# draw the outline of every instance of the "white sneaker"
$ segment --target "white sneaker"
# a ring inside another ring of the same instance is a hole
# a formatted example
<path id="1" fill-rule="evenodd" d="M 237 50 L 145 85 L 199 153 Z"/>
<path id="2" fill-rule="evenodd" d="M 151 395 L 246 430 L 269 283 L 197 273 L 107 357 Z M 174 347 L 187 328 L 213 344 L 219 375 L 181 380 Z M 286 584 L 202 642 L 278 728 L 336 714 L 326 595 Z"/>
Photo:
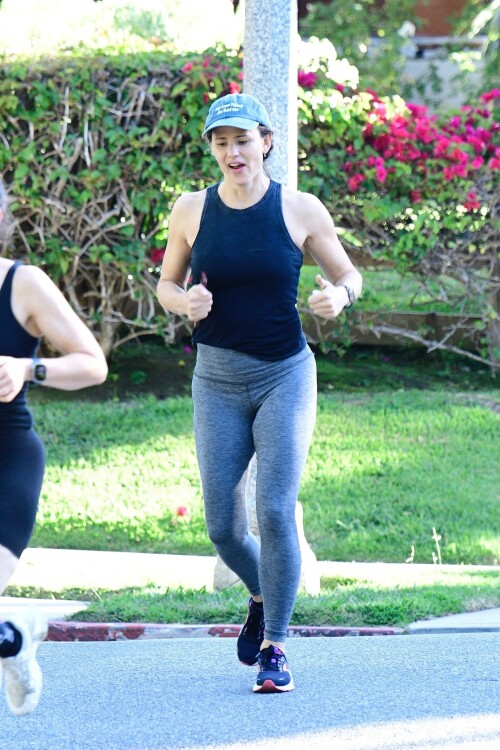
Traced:
<path id="1" fill-rule="evenodd" d="M 24 715 L 34 710 L 40 699 L 43 679 L 41 670 L 36 658 L 36 651 L 39 645 L 47 636 L 48 628 L 46 619 L 42 613 L 33 609 L 10 618 L 9 622 L 21 633 L 22 639 L 21 651 L 15 656 L 1 659 L 5 676 L 5 682 L 7 702 L 11 711 L 17 715 Z"/>

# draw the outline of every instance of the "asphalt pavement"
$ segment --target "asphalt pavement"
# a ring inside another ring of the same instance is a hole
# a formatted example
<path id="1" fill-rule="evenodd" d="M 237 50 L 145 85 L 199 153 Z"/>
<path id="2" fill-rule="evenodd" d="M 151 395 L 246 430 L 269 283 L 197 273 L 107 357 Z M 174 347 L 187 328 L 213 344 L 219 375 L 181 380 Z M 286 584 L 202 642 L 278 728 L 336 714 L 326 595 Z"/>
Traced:
<path id="1" fill-rule="evenodd" d="M 17 718 L 1 708 L 0 750 L 251 750 L 459 750 L 497 750 L 500 746 L 500 633 L 465 634 L 386 638 L 298 638 L 289 640 L 288 655 L 297 688 L 291 694 L 259 695 L 251 692 L 256 669 L 242 666 L 236 659 L 234 639 L 179 639 L 132 642 L 42 643 L 38 652 L 45 680 L 41 703 L 31 715 Z"/>
<path id="2" fill-rule="evenodd" d="M 30 716 L 16 717 L 10 714 L 0 693 L 0 750 L 251 750 L 480 750 L 497 750 L 500 746 L 500 609 L 457 615 L 413 624 L 404 631 L 400 629 L 301 628 L 289 635 L 304 636 L 397 635 L 401 637 L 289 637 L 287 650 L 297 689 L 286 695 L 256 695 L 251 691 L 256 669 L 242 666 L 235 655 L 236 636 L 239 626 L 198 626 L 104 623 L 91 626 L 65 620 L 87 606 L 85 601 L 33 600 L 4 597 L 0 599 L 0 620 L 26 606 L 41 606 L 50 620 L 49 639 L 37 651 L 44 675 L 44 688 L 39 706 Z M 81 551 L 29 549 L 24 552 L 12 583 L 49 588 L 80 587 L 116 588 L 153 582 L 167 586 L 211 587 L 216 558 Z M 320 575 L 378 579 L 406 584 L 436 575 L 431 566 L 320 562 Z M 453 566 L 441 566 L 442 575 L 453 574 Z"/>

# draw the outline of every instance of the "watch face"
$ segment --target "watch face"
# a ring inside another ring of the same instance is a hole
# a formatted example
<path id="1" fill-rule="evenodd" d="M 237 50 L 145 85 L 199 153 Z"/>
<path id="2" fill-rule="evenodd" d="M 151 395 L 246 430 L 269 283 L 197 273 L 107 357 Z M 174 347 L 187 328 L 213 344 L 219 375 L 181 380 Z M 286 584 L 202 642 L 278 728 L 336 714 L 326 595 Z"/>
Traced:
<path id="1" fill-rule="evenodd" d="M 39 382 L 43 382 L 45 380 L 46 376 L 46 367 L 42 364 L 37 364 L 34 368 L 34 374 L 35 380 Z"/>

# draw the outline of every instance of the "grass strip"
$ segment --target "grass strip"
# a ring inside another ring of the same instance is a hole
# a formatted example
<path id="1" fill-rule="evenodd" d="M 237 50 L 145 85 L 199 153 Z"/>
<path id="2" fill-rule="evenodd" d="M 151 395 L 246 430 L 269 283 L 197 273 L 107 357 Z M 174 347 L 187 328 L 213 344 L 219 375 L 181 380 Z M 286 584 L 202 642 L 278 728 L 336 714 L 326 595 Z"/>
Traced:
<path id="1" fill-rule="evenodd" d="M 323 578 L 319 597 L 299 593 L 291 622 L 292 625 L 361 627 L 366 626 L 387 626 L 404 627 L 414 621 L 500 606 L 500 571 L 461 569 L 442 571 L 439 566 L 429 566 L 429 572 L 424 576 L 411 577 L 411 571 L 399 578 L 366 578 L 338 577 Z M 10 587 L 5 594 L 12 596 L 77 599 L 91 602 L 89 607 L 68 619 L 78 621 L 204 624 L 209 623 L 241 623 L 245 618 L 247 595 L 241 585 L 219 592 L 183 589 L 164 589 L 150 585 L 145 587 L 115 591 L 73 589 L 64 591 L 50 592 L 41 589 Z"/>

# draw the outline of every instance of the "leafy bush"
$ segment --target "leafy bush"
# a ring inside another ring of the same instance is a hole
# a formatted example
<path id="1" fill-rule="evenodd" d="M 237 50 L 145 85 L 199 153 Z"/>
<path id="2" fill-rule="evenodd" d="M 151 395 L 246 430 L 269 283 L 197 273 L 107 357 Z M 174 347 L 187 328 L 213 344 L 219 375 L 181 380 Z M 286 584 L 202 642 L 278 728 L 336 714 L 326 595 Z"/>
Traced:
<path id="1" fill-rule="evenodd" d="M 20 62 L 3 67 L 0 77 L 0 169 L 16 200 L 13 207 L 19 226 L 14 253 L 44 267 L 59 284 L 81 316 L 87 319 L 107 352 L 132 337 L 149 333 L 161 333 L 171 342 L 178 321 L 159 316 L 155 300 L 155 261 L 159 262 L 158 248 L 164 248 L 168 230 L 168 214 L 175 200 L 183 191 L 202 188 L 215 170 L 200 139 L 202 122 L 207 109 L 203 93 L 213 75 L 213 97 L 224 90 L 229 65 L 217 61 L 215 77 L 201 61 L 203 88 L 189 79 L 178 59 L 161 53 L 41 63 L 32 67 Z"/>
<path id="2" fill-rule="evenodd" d="M 219 178 L 216 165 L 200 136 L 209 105 L 219 95 L 240 90 L 243 75 L 241 55 L 221 47 L 200 55 L 174 56 L 168 52 L 75 59 L 31 65 L 16 63 L 4 66 L 0 74 L 0 170 L 11 184 L 19 227 L 14 254 L 44 265 L 96 333 L 107 352 L 130 338 L 152 333 L 172 341 L 179 320 L 159 315 L 154 296 L 157 272 L 168 235 L 168 217 L 174 201 L 182 192 L 199 189 Z M 397 97 L 379 98 L 375 92 L 353 89 L 352 66 L 329 66 L 319 58 L 314 69 L 299 71 L 299 188 L 316 193 L 332 211 L 346 247 L 362 264 L 389 263 L 426 277 L 451 276 L 459 280 L 465 309 L 472 296 L 481 298 L 482 318 L 472 324 L 485 335 L 481 352 L 469 355 L 492 363 L 497 356 L 493 351 L 499 316 L 492 302 L 498 286 L 495 189 L 500 157 L 494 107 L 500 93 L 497 89 L 452 116 L 437 118 Z M 429 343 L 446 347 L 446 341 Z M 448 294 L 444 283 L 439 294 Z"/>
<path id="3" fill-rule="evenodd" d="M 405 103 L 399 96 L 379 98 L 374 90 L 358 91 L 339 84 L 334 88 L 318 70 L 302 90 L 299 105 L 300 133 L 299 167 L 301 187 L 320 196 L 329 208 L 341 230 L 345 246 L 365 265 L 370 261 L 390 263 L 403 272 L 411 271 L 420 276 L 424 285 L 430 277 L 441 281 L 437 298 L 465 313 L 453 322 L 454 329 L 472 329 L 480 353 L 461 352 L 494 364 L 498 361 L 499 321 L 496 297 L 499 287 L 498 252 L 498 178 L 500 165 L 499 130 L 496 105 L 500 100 L 500 90 L 495 89 L 482 95 L 478 103 L 440 117 L 430 116 L 425 107 Z M 431 341 L 424 333 L 409 337 L 431 347 L 454 348 L 446 342 L 452 332 L 451 328 L 442 342 Z M 471 300 L 480 302 L 481 319 L 469 319 L 466 313 L 471 308 Z M 451 300 L 446 279 L 450 277 L 460 282 Z M 406 335 L 402 330 L 391 333 Z"/>

